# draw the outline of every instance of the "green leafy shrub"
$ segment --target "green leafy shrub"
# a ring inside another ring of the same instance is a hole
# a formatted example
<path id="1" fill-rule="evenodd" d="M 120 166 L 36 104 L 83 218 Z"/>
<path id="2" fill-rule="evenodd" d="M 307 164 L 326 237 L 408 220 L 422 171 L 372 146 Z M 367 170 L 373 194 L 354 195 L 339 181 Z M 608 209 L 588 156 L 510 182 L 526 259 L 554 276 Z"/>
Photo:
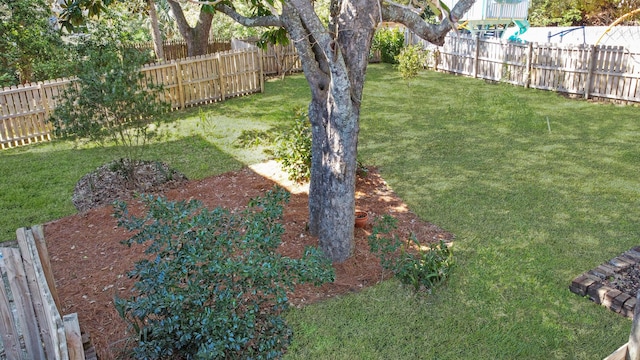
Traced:
<path id="1" fill-rule="evenodd" d="M 208 358 L 241 358 L 270 359 L 279 357 L 289 343 L 292 332 L 281 315 L 288 305 L 287 293 L 297 284 L 312 283 L 319 285 L 333 280 L 334 274 L 330 261 L 317 248 L 308 248 L 301 259 L 286 258 L 276 252 L 284 229 L 281 223 L 284 202 L 288 201 L 289 193 L 278 187 L 260 198 L 252 199 L 245 211 L 235 213 L 222 208 L 206 209 L 197 201 L 173 202 L 147 195 L 141 196 L 146 208 L 146 215 L 142 217 L 131 216 L 125 203 L 117 204 L 115 215 L 120 226 L 137 233 L 125 244 L 150 243 L 145 253 L 150 255 L 149 260 L 138 261 L 129 275 L 137 280 L 134 287 L 134 296 L 128 299 L 117 298 L 115 304 L 120 314 L 132 327 L 139 338 L 133 355 L 139 359 Z"/>
<path id="2" fill-rule="evenodd" d="M 411 45 L 403 48 L 397 57 L 398 64 L 397 67 L 400 72 L 403 79 L 408 81 L 415 78 L 420 70 L 424 69 L 427 58 L 427 53 L 419 45 Z"/>
<path id="3" fill-rule="evenodd" d="M 162 87 L 154 84 L 139 71 L 142 65 L 149 59 L 149 55 L 132 48 L 123 47 L 120 39 L 113 33 L 94 33 L 83 39 L 77 47 L 78 53 L 76 76 L 77 80 L 57 99 L 60 103 L 56 108 L 49 120 L 53 125 L 55 134 L 62 139 L 83 140 L 93 142 L 100 145 L 113 144 L 122 146 L 123 156 L 132 159 L 140 159 L 145 144 L 157 134 L 157 122 L 162 114 L 169 110 L 169 103 L 162 100 Z"/>
<path id="4" fill-rule="evenodd" d="M 413 286 L 414 290 L 418 291 L 422 289 L 429 290 L 434 286 L 446 280 L 450 275 L 454 262 L 452 250 L 441 240 L 438 244 L 422 245 L 412 233 L 408 240 L 401 240 L 397 235 L 392 233 L 397 227 L 397 220 L 389 215 L 385 215 L 375 222 L 371 234 L 368 239 L 371 252 L 378 256 L 384 269 L 393 273 L 404 284 Z"/>
<path id="5" fill-rule="evenodd" d="M 376 31 L 373 38 L 371 50 L 380 52 L 381 62 L 395 64 L 397 63 L 397 57 L 404 46 L 404 34 L 398 29 L 381 28 Z"/>
<path id="6" fill-rule="evenodd" d="M 275 157 L 283 166 L 284 170 L 288 173 L 291 180 L 302 182 L 309 179 L 311 166 L 312 154 L 311 150 L 312 144 L 312 138 L 311 127 L 307 112 L 301 109 L 296 109 L 293 127 L 281 135 L 274 152 Z"/>

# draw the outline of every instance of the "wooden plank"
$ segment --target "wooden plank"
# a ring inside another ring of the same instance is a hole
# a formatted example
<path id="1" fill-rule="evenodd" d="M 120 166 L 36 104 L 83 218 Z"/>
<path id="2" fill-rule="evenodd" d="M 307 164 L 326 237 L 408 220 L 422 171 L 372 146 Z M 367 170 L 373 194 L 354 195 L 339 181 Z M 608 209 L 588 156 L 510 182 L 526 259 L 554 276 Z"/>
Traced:
<path id="1" fill-rule="evenodd" d="M 619 348 L 613 353 L 605 358 L 603 359 L 606 360 L 626 360 L 627 356 L 627 348 L 628 344 L 625 344 Z"/>
<path id="2" fill-rule="evenodd" d="M 227 73 L 226 70 L 223 57 L 222 58 L 221 53 L 218 53 L 216 58 L 218 66 L 219 79 L 219 83 L 221 96 L 221 100 L 224 101 L 227 95 L 226 76 Z"/>
<path id="3" fill-rule="evenodd" d="M 64 328 L 60 314 L 58 312 L 50 292 L 49 292 L 36 248 L 33 234 L 30 229 L 21 228 L 16 231 L 17 237 L 22 256 L 35 310 L 45 350 L 45 354 L 48 359 L 64 359 L 68 356 L 66 350 L 66 340 L 60 338 L 60 336 L 64 337 Z"/>
<path id="4" fill-rule="evenodd" d="M 0 276 L 0 335 L 2 339 L 5 353 L 8 359 L 22 359 L 22 353 L 19 339 L 19 335 L 10 305 L 9 301 L 9 297 L 5 289 L 5 284 L 3 278 Z M 0 268 L 2 273 L 6 272 L 5 264 L 0 257 Z"/>
<path id="5" fill-rule="evenodd" d="M 48 287 L 59 313 L 62 313 L 61 302 L 58 295 L 52 268 L 44 235 L 44 233 L 42 225 L 36 225 L 31 228 L 34 238 L 36 248 Z"/>
<path id="6" fill-rule="evenodd" d="M 85 355 L 83 347 L 83 343 L 77 313 L 71 313 L 73 314 L 64 315 L 63 319 L 64 323 L 65 335 L 67 342 L 67 346 L 69 354 L 69 360 L 85 360 Z"/>
<path id="7" fill-rule="evenodd" d="M 592 87 L 594 75 L 593 73 L 596 67 L 595 63 L 597 58 L 597 54 L 598 48 L 590 44 L 589 49 L 588 63 L 587 67 L 588 69 L 586 79 L 584 86 L 584 98 L 588 100 L 592 91 Z"/>
<path id="8" fill-rule="evenodd" d="M 185 105 L 185 90 L 182 83 L 183 79 L 182 68 L 183 68 L 181 62 L 180 63 L 179 61 L 174 63 L 176 68 L 176 73 L 178 88 L 178 102 L 180 106 L 179 107 L 180 109 L 184 109 Z"/>
<path id="9" fill-rule="evenodd" d="M 17 312 L 18 321 L 21 327 L 27 354 L 29 358 L 36 359 L 44 359 L 44 353 L 36 316 L 33 305 L 33 299 L 30 293 L 20 251 L 16 248 L 5 248 L 1 250 L 7 265 L 7 275 Z"/>

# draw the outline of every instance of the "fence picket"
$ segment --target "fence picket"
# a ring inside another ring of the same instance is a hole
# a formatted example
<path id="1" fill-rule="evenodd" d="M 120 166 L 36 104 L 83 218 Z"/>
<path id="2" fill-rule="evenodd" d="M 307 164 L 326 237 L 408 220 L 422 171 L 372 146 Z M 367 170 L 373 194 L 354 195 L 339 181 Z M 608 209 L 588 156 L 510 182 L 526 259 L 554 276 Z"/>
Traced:
<path id="1" fill-rule="evenodd" d="M 22 332 L 28 357 L 35 359 L 40 359 L 44 358 L 44 354 L 38 333 L 37 321 L 32 302 L 32 297 L 28 287 L 27 280 L 19 249 L 13 248 L 3 248 L 2 252 L 6 260 L 7 268 L 7 276 L 15 305 L 18 321 L 23 327 Z"/>
<path id="2" fill-rule="evenodd" d="M 49 359 L 64 359 L 68 357 L 66 346 L 66 341 L 64 335 L 64 327 L 62 320 L 49 291 L 39 258 L 35 244 L 35 240 L 32 231 L 24 228 L 21 228 L 16 231 L 18 242 L 25 266 L 25 271 L 28 281 L 29 289 L 32 295 L 32 299 L 42 338 L 44 345 L 45 356 Z"/>
<path id="3" fill-rule="evenodd" d="M 5 289 L 5 285 L 4 280 L 0 277 L 0 302 L 0 334 L 7 358 L 12 359 L 20 359 L 23 357 L 21 351 L 17 327 L 13 317 L 12 311 L 10 306 L 9 297 Z M 6 273 L 6 268 L 3 259 L 0 257 L 0 273 Z M 4 249 L 2 249 L 3 253 L 4 255 Z"/>

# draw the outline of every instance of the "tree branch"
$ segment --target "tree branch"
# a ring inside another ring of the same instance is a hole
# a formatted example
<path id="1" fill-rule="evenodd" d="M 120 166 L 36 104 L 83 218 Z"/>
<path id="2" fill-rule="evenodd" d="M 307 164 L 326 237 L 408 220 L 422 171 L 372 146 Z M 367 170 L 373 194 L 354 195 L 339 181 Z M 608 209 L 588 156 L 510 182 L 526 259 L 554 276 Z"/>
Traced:
<path id="1" fill-rule="evenodd" d="M 167 2 L 171 8 L 177 23 L 179 30 L 183 37 L 188 41 L 187 36 L 191 37 L 190 27 L 187 21 L 181 6 L 176 0 L 168 0 Z"/>
<path id="2" fill-rule="evenodd" d="M 337 45 L 327 29 L 324 26 L 316 14 L 310 1 L 308 0 L 290 0 L 289 2 L 295 10 L 304 27 L 305 27 L 314 38 L 324 53 L 327 59 L 331 62 L 336 60 Z"/>
<path id="3" fill-rule="evenodd" d="M 326 73 L 327 64 L 326 57 L 321 52 L 315 39 L 305 27 L 296 10 L 291 4 L 285 3 L 283 9 L 283 19 L 286 24 L 286 28 L 299 54 L 305 75 L 308 81 L 311 86 L 311 90 L 314 96 L 318 96 L 328 88 L 328 79 Z"/>
<path id="4" fill-rule="evenodd" d="M 208 1 L 189 0 L 184 0 L 184 1 L 195 4 L 202 5 L 209 5 L 214 6 L 223 1 L 225 0 Z"/>
<path id="5" fill-rule="evenodd" d="M 218 3 L 215 7 L 216 10 L 228 16 L 240 24 L 247 27 L 267 26 L 283 27 L 284 24 L 279 16 L 274 14 L 266 16 L 248 17 L 239 14 L 236 10 L 229 6 L 225 4 Z"/>
<path id="6" fill-rule="evenodd" d="M 456 23 L 472 6 L 475 0 L 460 0 L 451 11 L 448 18 L 444 18 L 440 24 L 428 24 L 416 13 L 402 5 L 389 1 L 382 2 L 382 16 L 384 20 L 403 24 L 417 35 L 426 40 L 437 45 L 442 45 L 444 42 L 444 38 L 449 31 L 454 27 Z"/>

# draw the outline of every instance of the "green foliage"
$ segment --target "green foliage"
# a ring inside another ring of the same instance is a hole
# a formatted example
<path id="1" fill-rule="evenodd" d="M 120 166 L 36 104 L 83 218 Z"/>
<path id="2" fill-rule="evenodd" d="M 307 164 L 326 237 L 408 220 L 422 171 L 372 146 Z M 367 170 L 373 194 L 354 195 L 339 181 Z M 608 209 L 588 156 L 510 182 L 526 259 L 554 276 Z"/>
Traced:
<path id="1" fill-rule="evenodd" d="M 640 7 L 640 1 L 636 0 L 626 1 L 594 0 L 595 1 L 555 0 L 533 0 L 530 7 L 529 14 L 529 20 L 532 26 L 577 26 L 581 25 L 602 26 L 607 26 L 621 16 L 631 11 Z M 625 25 L 638 25 L 638 17 L 632 17 L 623 23 Z"/>
<path id="2" fill-rule="evenodd" d="M 156 135 L 157 124 L 151 124 L 169 109 L 169 104 L 161 100 L 160 93 L 162 89 L 139 72 L 140 67 L 149 59 L 148 55 L 133 49 L 123 47 L 119 33 L 94 33 L 84 39 L 77 47 L 78 57 L 77 79 L 74 86 L 70 86 L 58 100 L 62 103 L 56 107 L 49 121 L 53 124 L 56 136 L 65 139 L 77 140 L 82 139 L 102 145 L 110 142 L 122 146 L 126 152 L 125 156 L 132 159 L 139 158 L 147 142 Z"/>
<path id="3" fill-rule="evenodd" d="M 199 358 L 242 358 L 271 359 L 280 357 L 289 343 L 292 332 L 280 314 L 288 307 L 287 293 L 297 284 L 310 283 L 317 285 L 334 280 L 333 269 L 328 259 L 317 248 L 307 248 L 301 259 L 291 259 L 276 253 L 284 227 L 280 222 L 284 203 L 289 199 L 289 193 L 278 187 L 260 198 L 252 199 L 247 209 L 238 214 L 219 207 L 210 211 L 196 201 L 172 202 L 151 196 L 141 196 L 147 210 L 145 217 L 136 217 L 129 214 L 126 204 L 118 203 L 116 213 L 119 225 L 137 233 L 125 243 L 150 244 L 146 250 L 151 260 L 139 261 L 129 275 L 137 280 L 134 287 L 135 295 L 128 299 L 116 299 L 116 306 L 119 312 L 132 326 L 140 340 L 134 351 L 135 357 L 140 359 Z"/>
<path id="4" fill-rule="evenodd" d="M 403 79 L 407 81 L 414 79 L 420 70 L 424 69 L 427 59 L 427 52 L 417 45 L 411 45 L 403 48 L 397 58 L 398 63 L 397 67 L 400 72 Z"/>
<path id="5" fill-rule="evenodd" d="M 380 51 L 382 62 L 386 63 L 397 64 L 397 57 L 404 46 L 404 34 L 398 29 L 381 28 L 376 31 L 373 40 L 371 50 L 374 51 Z"/>
<path id="6" fill-rule="evenodd" d="M 372 233 L 368 238 L 371 252 L 377 255 L 384 269 L 392 272 L 402 283 L 413 286 L 416 292 L 422 289 L 430 290 L 434 286 L 446 280 L 449 276 L 454 265 L 452 250 L 441 240 L 438 244 L 422 245 L 412 233 L 408 240 L 401 240 L 397 235 L 392 233 L 396 228 L 397 219 L 385 214 L 381 219 L 377 220 L 373 227 Z"/>
<path id="7" fill-rule="evenodd" d="M 286 29 L 282 28 L 274 28 L 272 29 L 268 29 L 261 34 L 260 39 L 256 45 L 265 50 L 269 44 L 287 46 L 289 43 L 289 38 Z"/>
<path id="8" fill-rule="evenodd" d="M 70 63 L 67 48 L 63 43 L 61 37 L 53 28 L 49 22 L 51 12 L 48 4 L 42 0 L 0 0 L 0 87 L 41 80 L 66 76 L 70 73 Z"/>
<path id="9" fill-rule="evenodd" d="M 283 133 L 280 138 L 274 152 L 276 159 L 282 163 L 284 170 L 288 173 L 291 180 L 302 182 L 308 180 L 310 176 L 312 154 L 311 150 L 312 144 L 312 136 L 310 123 L 307 112 L 298 108 L 295 112 L 294 123 L 291 129 Z"/>

